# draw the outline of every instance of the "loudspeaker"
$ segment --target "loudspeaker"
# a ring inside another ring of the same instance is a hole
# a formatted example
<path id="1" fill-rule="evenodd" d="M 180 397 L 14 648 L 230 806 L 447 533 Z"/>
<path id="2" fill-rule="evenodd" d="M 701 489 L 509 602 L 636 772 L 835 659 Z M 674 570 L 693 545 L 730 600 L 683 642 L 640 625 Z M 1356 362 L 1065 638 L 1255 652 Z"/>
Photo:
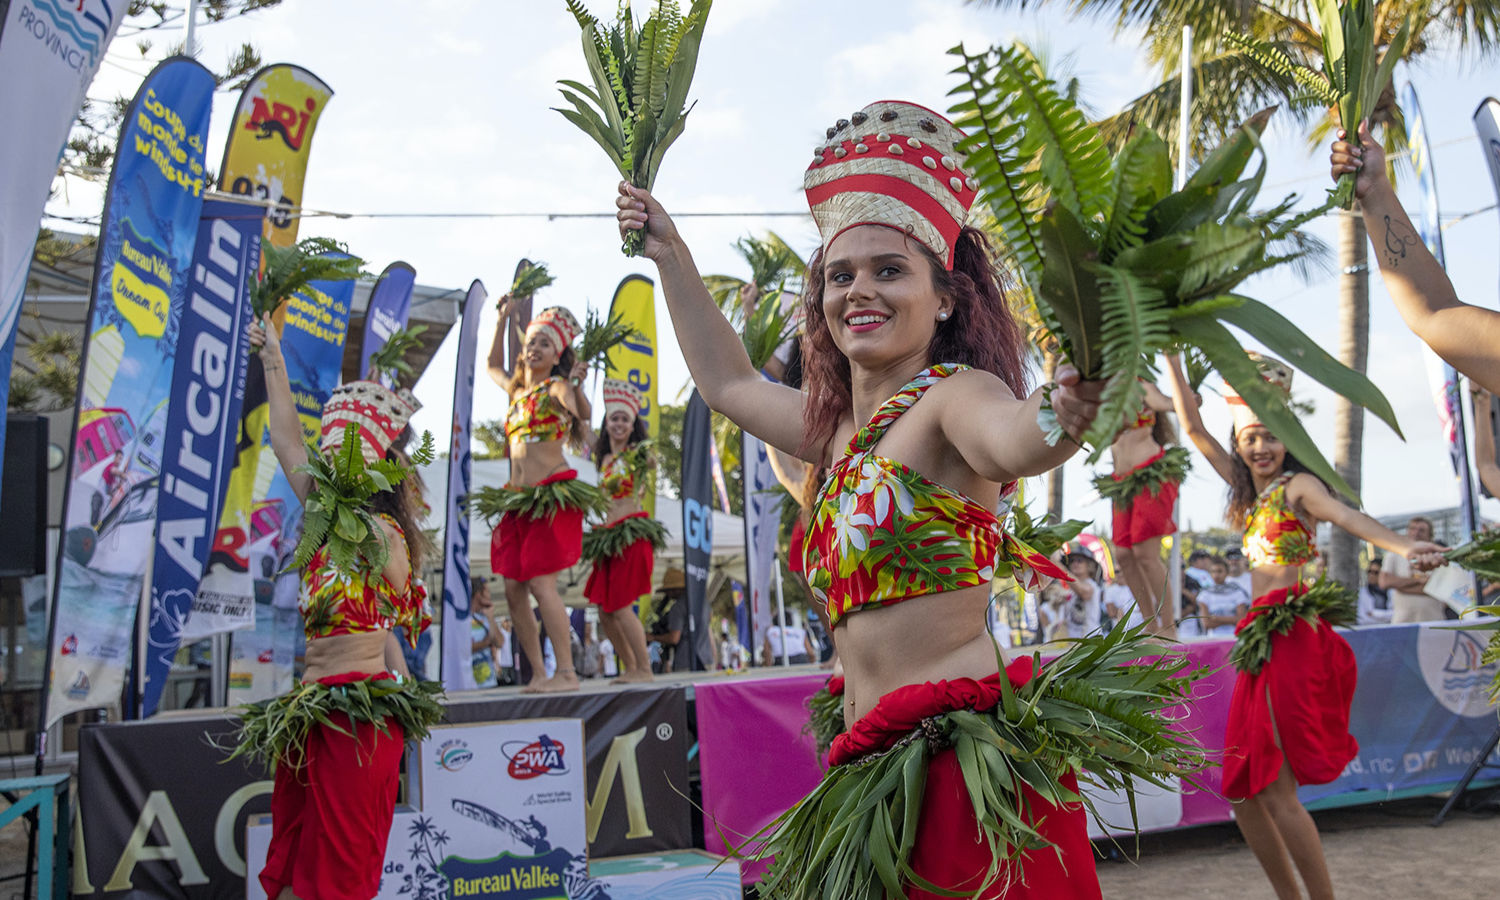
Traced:
<path id="1" fill-rule="evenodd" d="M 45 573 L 45 535 L 48 491 L 47 468 L 48 423 L 44 417 L 31 415 L 7 415 L 2 476 L 0 480 L 0 521 L 4 536 L 0 541 L 0 576 L 29 576 Z"/>

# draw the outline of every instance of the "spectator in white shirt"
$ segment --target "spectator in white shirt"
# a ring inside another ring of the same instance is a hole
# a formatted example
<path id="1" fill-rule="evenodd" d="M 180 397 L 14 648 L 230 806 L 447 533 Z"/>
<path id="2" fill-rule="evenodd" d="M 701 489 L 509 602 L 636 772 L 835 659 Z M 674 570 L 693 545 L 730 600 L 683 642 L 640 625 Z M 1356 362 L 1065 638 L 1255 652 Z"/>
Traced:
<path id="1" fill-rule="evenodd" d="M 1243 589 L 1247 596 L 1254 596 L 1252 588 L 1251 574 L 1248 568 L 1243 552 L 1238 548 L 1231 548 L 1224 555 L 1229 567 L 1228 581 L 1239 585 Z"/>
<path id="2" fill-rule="evenodd" d="M 1410 564 L 1404 555 L 1396 553 L 1385 554 L 1378 585 L 1389 592 L 1393 623 L 1409 623 L 1445 619 L 1445 603 L 1427 595 L 1424 590 L 1429 574 L 1412 572 Z M 1409 520 L 1406 530 L 1406 536 L 1416 541 L 1431 541 L 1433 537 L 1433 525 L 1430 519 L 1416 515 Z"/>
<path id="3" fill-rule="evenodd" d="M 1077 551 L 1068 554 L 1066 558 L 1067 566 L 1074 579 L 1068 586 L 1074 596 L 1064 609 L 1067 636 L 1071 638 L 1081 638 L 1100 631 L 1102 625 L 1101 618 L 1103 587 L 1100 579 L 1102 568 L 1095 558 L 1087 552 Z"/>
<path id="4" fill-rule="evenodd" d="M 1213 554 L 1203 549 L 1196 549 L 1190 553 L 1184 572 L 1185 576 L 1192 578 L 1200 590 L 1213 582 L 1207 566 Z"/>
<path id="5" fill-rule="evenodd" d="M 1207 564 L 1210 583 L 1200 591 L 1197 598 L 1205 633 L 1213 637 L 1233 637 L 1235 626 L 1242 617 L 1248 613 L 1251 601 L 1249 594 L 1237 584 L 1228 580 L 1229 570 L 1228 562 L 1222 556 L 1211 556 Z"/>
<path id="6" fill-rule="evenodd" d="M 768 666 L 781 664 L 784 646 L 788 663 L 794 665 L 811 663 L 813 652 L 807 630 L 794 624 L 788 626 L 783 618 L 781 625 L 773 625 L 767 629 L 763 650 L 763 664 Z"/>

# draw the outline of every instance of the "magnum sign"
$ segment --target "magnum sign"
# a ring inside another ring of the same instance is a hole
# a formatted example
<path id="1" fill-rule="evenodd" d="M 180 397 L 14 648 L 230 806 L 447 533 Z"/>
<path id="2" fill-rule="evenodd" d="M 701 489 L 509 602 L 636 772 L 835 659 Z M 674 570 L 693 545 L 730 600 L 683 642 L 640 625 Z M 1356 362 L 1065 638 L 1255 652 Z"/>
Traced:
<path id="1" fill-rule="evenodd" d="M 288 247 L 296 242 L 300 217 L 293 212 L 300 206 L 310 147 L 319 117 L 334 91 L 308 70 L 288 63 L 265 67 L 255 74 L 241 95 L 226 146 L 220 176 L 220 189 L 270 204 L 266 237 L 276 247 Z"/>

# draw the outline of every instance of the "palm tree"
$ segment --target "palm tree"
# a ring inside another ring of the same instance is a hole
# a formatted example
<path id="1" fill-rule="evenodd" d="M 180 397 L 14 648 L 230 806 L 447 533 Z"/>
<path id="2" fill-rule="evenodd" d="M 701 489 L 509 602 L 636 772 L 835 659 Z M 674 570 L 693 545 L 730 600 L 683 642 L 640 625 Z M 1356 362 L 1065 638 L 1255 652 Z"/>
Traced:
<path id="1" fill-rule="evenodd" d="M 1194 104 L 1190 113 L 1190 143 L 1195 153 L 1218 142 L 1251 112 L 1302 93 L 1289 81 L 1259 66 L 1223 35 L 1233 32 L 1273 44 L 1295 62 L 1317 67 L 1322 50 L 1313 9 L 1305 0 L 1266 2 L 1247 0 L 1061 0 L 1074 14 L 1113 18 L 1118 33 L 1143 28 L 1147 58 L 1161 68 L 1160 84 L 1134 99 L 1122 112 L 1100 123 L 1106 138 L 1119 145 L 1136 124 L 1167 134 L 1176 135 L 1180 92 L 1181 32 L 1184 25 L 1193 26 Z M 1411 21 L 1411 33 L 1402 58 L 1408 63 L 1433 51 L 1453 49 L 1474 59 L 1490 57 L 1500 46 L 1500 3 L 1492 0 L 1374 0 L 1376 45 L 1386 48 L 1403 21 Z M 1340 319 L 1339 358 L 1346 365 L 1363 373 L 1367 366 L 1369 309 L 1366 235 L 1362 217 L 1356 213 L 1339 214 Z M 1352 489 L 1360 490 L 1364 411 L 1341 397 L 1336 399 L 1334 466 Z M 1347 584 L 1358 584 L 1358 540 L 1339 529 L 1333 529 L 1329 575 Z M 1328 111 L 1294 99 L 1289 110 L 1315 146 L 1326 144 L 1336 123 Z M 1392 94 L 1388 93 L 1371 116 L 1372 124 L 1381 125 L 1388 150 L 1405 144 L 1405 124 Z M 968 0 L 974 3 L 1009 9 L 1045 5 L 1051 0 Z"/>

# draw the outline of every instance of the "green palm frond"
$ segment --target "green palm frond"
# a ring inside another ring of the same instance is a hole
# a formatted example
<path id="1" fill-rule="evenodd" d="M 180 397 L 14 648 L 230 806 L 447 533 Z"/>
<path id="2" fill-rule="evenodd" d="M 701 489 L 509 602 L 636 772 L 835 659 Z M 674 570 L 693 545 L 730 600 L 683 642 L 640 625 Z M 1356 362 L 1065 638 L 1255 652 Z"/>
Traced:
<path id="1" fill-rule="evenodd" d="M 251 289 L 250 296 L 253 312 L 258 319 L 272 313 L 293 294 L 305 291 L 311 282 L 351 280 L 368 275 L 362 269 L 365 260 L 348 254 L 347 246 L 328 238 L 312 237 L 303 239 L 291 247 L 279 248 L 266 241 L 262 246 L 264 273 Z"/>
<path id="2" fill-rule="evenodd" d="M 534 262 L 518 271 L 514 279 L 509 293 L 516 298 L 524 298 L 533 296 L 536 292 L 554 283 L 555 279 L 544 262 Z"/>
<path id="3" fill-rule="evenodd" d="M 434 457 L 434 441 L 431 432 L 424 432 L 422 443 L 411 456 L 411 465 L 384 459 L 367 464 L 361 451 L 362 442 L 357 425 L 351 423 L 346 427 L 342 443 L 334 453 L 324 454 L 315 443 L 308 446 L 308 462 L 297 470 L 307 474 L 313 483 L 304 504 L 303 532 L 288 569 L 305 568 L 320 548 L 327 547 L 329 563 L 345 571 L 364 568 L 379 573 L 390 557 L 383 533 L 370 510 L 370 499 L 379 492 L 393 490 L 417 468 L 431 463 Z"/>
<path id="4" fill-rule="evenodd" d="M 577 360 L 600 372 L 607 364 L 607 355 L 610 350 L 626 341 L 639 336 L 639 332 L 626 322 L 622 314 L 612 312 L 604 318 L 594 308 L 589 308 L 586 312 L 584 325 L 577 352 Z"/>
<path id="5" fill-rule="evenodd" d="M 682 133 L 688 112 L 687 99 L 711 0 L 695 0 L 685 16 L 676 0 L 658 0 L 652 13 L 637 27 L 629 1 L 620 3 L 614 21 L 607 26 L 589 13 L 579 0 L 564 0 L 581 29 L 584 56 L 593 84 L 591 88 L 575 81 L 560 80 L 561 93 L 572 108 L 556 110 L 603 148 L 622 176 L 636 187 L 651 189 L 666 149 Z M 630 232 L 623 248 L 627 255 L 638 255 L 644 238 L 640 232 Z"/>
<path id="6" fill-rule="evenodd" d="M 1196 347 L 1188 347 L 1182 354 L 1181 359 L 1189 387 L 1196 393 L 1201 391 L 1201 387 L 1213 370 L 1212 365 L 1202 351 Z"/>
<path id="7" fill-rule="evenodd" d="M 413 375 L 413 367 L 404 359 L 410 352 L 422 345 L 421 337 L 429 328 L 425 325 L 418 325 L 393 331 L 382 347 L 370 356 L 367 377 L 378 380 L 383 378 L 392 387 L 407 386 L 405 381 Z"/>
<path id="8" fill-rule="evenodd" d="M 703 283 L 719 307 L 738 329 L 743 323 L 743 312 L 738 291 L 747 284 L 754 283 L 763 295 L 773 291 L 800 292 L 806 263 L 777 233 L 768 231 L 764 237 L 747 236 L 736 241 L 734 247 L 750 268 L 749 280 L 727 275 L 703 275 Z"/>
<path id="9" fill-rule="evenodd" d="M 742 341 L 753 365 L 757 370 L 764 367 L 778 348 L 795 335 L 796 321 L 791 308 L 783 308 L 783 293 L 779 290 L 773 290 L 761 296 L 752 315 L 745 317 L 741 332 Z"/>
<path id="10" fill-rule="evenodd" d="M 1161 199 L 1171 192 L 1172 176 L 1170 157 L 1166 143 L 1152 132 L 1143 131 L 1127 143 L 1116 159 L 1113 203 L 1106 217 L 1106 226 L 1102 243 L 1104 262 L 1111 260 L 1122 250 L 1141 244 L 1147 232 L 1146 215 Z"/>
<path id="11" fill-rule="evenodd" d="M 1131 271 L 1101 265 L 1099 278 L 1102 319 L 1103 367 L 1111 374 L 1102 396 L 1099 414 L 1085 440 L 1095 448 L 1088 459 L 1091 464 L 1113 443 L 1121 423 L 1137 415 L 1145 401 L 1143 381 L 1152 379 L 1154 373 L 1151 362 L 1157 350 L 1170 344 L 1171 330 L 1165 298 L 1161 292 L 1145 283 Z"/>

